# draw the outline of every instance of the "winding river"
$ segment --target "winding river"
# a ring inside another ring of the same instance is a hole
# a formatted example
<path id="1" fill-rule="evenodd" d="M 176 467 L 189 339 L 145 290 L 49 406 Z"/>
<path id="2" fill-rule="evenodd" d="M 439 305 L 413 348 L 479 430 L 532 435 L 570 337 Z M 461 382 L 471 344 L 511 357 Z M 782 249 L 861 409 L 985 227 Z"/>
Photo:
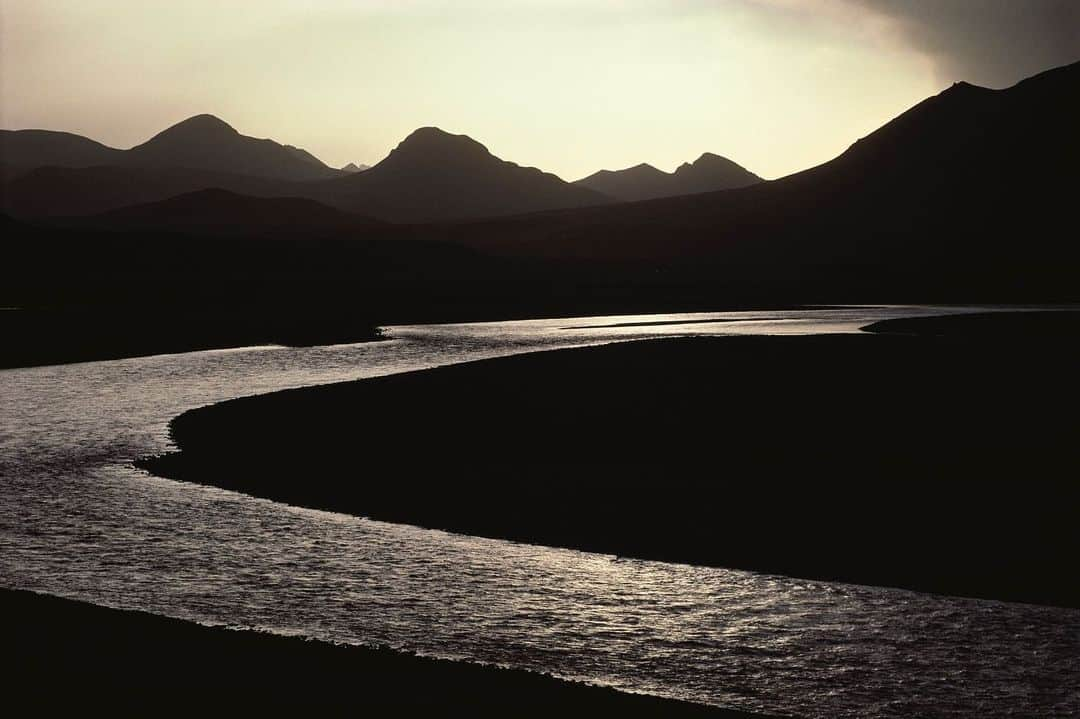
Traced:
<path id="1" fill-rule="evenodd" d="M 212 625 L 250 628 L 346 643 L 387 645 L 429 656 L 531 669 L 569 679 L 708 704 L 802 717 L 1023 716 L 1080 715 L 1080 611 L 936 596 L 897 590 L 807 581 L 736 571 L 633 560 L 470 537 L 293 507 L 230 492 L 151 477 L 131 467 L 132 459 L 168 449 L 167 421 L 187 409 L 243 395 L 392 373 L 517 353 L 663 336 L 849 332 L 878 319 L 962 311 L 932 307 L 851 308 L 612 317 L 393 327 L 386 342 L 311 348 L 256 347 L 0 371 L 0 586 L 38 591 L 113 607 L 138 609 Z"/>

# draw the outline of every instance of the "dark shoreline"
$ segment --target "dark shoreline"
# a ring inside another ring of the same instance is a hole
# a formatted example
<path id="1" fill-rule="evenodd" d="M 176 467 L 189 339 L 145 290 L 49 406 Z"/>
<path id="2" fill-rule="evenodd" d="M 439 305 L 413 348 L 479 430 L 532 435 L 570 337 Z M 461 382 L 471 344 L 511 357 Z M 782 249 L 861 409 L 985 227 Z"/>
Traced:
<path id="1" fill-rule="evenodd" d="M 719 308 L 699 303 L 663 305 L 649 313 L 639 304 L 625 303 L 585 305 L 574 307 L 543 307 L 514 311 L 470 308 L 378 313 L 381 319 L 326 306 L 271 306 L 245 307 L 241 304 L 177 306 L 87 306 L 80 309 L 0 308 L 0 369 L 105 361 L 165 354 L 266 345 L 309 346 L 358 343 L 385 339 L 380 325 L 510 321 L 528 319 L 571 319 L 585 315 L 597 317 L 663 313 L 743 311 L 776 311 L 788 309 L 834 309 L 837 305 L 735 305 Z M 595 326 L 644 326 L 671 322 Z M 680 325 L 714 320 L 678 321 Z"/>
<path id="2" fill-rule="evenodd" d="M 1002 312 L 984 312 L 911 318 L 901 318 L 879 321 L 863 327 L 863 331 L 881 334 L 903 334 L 927 337 L 950 337 L 958 339 L 989 341 L 1021 340 L 1035 342 L 1037 347 L 1049 344 L 1065 350 L 1075 350 L 1077 340 L 1068 338 L 1069 333 L 1075 333 L 1078 313 L 1073 309 L 1059 308 L 1046 310 L 1021 310 Z"/>
<path id="3" fill-rule="evenodd" d="M 374 341 L 383 339 L 381 330 L 367 318 L 333 313 L 312 314 L 293 311 L 246 310 L 233 308 L 133 310 L 99 308 L 82 310 L 0 310 L 0 369 L 75 363 L 261 345 L 309 346 Z"/>
<path id="4" fill-rule="evenodd" d="M 169 425 L 181 452 L 142 461 L 140 466 L 162 476 L 209 484 L 289 503 L 474 534 L 639 557 L 996 599 L 1080 607 L 1080 584 L 1061 571 L 1080 550 L 1073 524 L 1080 511 L 1078 421 L 1069 410 L 1080 397 L 1075 371 L 1080 313 L 1057 313 L 1018 343 L 1014 333 L 968 336 L 956 328 L 989 322 L 1004 328 L 1033 321 L 1020 315 L 951 320 L 945 337 L 936 317 L 893 326 L 911 334 L 674 339 L 540 353 L 234 400 L 184 413 Z"/>
<path id="5" fill-rule="evenodd" d="M 753 719 L 754 715 L 568 682 L 528 672 L 423 658 L 390 650 L 338 645 L 255 632 L 213 628 L 141 612 L 117 610 L 30 592 L 0 589 L 0 625 L 11 670 L 5 675 L 6 695 L 42 710 L 102 710 L 122 714 L 149 713 L 171 715 L 246 713 L 255 711 L 275 715 L 305 710 L 361 711 L 367 709 L 411 715 L 449 712 L 491 715 L 547 717 L 559 712 L 575 715 L 650 717 L 715 717 L 719 719 Z"/>

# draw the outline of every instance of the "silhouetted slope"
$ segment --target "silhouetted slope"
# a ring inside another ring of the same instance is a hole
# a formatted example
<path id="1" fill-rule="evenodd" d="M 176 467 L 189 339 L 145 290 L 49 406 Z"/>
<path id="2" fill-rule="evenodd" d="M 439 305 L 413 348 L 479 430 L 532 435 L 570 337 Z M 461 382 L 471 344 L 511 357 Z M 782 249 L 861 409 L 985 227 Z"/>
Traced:
<path id="1" fill-rule="evenodd" d="M 123 164 L 142 167 L 181 167 L 296 181 L 323 179 L 339 176 L 341 171 L 330 168 L 306 151 L 267 139 L 258 139 L 242 135 L 225 122 L 211 115 L 204 114 L 190 118 L 167 129 L 146 142 L 124 153 Z"/>
<path id="2" fill-rule="evenodd" d="M 681 194 L 689 194 L 741 187 L 759 183 L 762 179 L 731 160 L 714 154 L 706 152 L 692 163 L 684 163 L 673 172 L 676 187 Z"/>
<path id="3" fill-rule="evenodd" d="M 211 115 L 204 114 L 187 119 L 161 132 L 146 142 L 127 150 L 114 149 L 90 139 L 69 133 L 38 130 L 0 131 L 0 164 L 29 169 L 40 167 L 89 167 L 106 165 L 163 168 L 188 168 L 279 179 L 301 181 L 339 177 L 343 172 L 329 167 L 304 150 L 267 139 L 258 139 L 242 135 L 225 122 Z"/>
<path id="4" fill-rule="evenodd" d="M 186 168 L 164 168 L 101 166 L 84 168 L 43 167 L 30 171 L 6 184 L 2 199 L 5 211 L 22 218 L 68 217 L 95 214 L 122 207 L 159 201 L 182 194 L 209 188 L 219 188 L 246 195 L 261 196 L 303 196 L 303 184 L 239 174 Z"/>
<path id="5" fill-rule="evenodd" d="M 363 172 L 322 184 L 314 196 L 344 208 L 397 222 L 422 222 L 525 213 L 550 209 L 602 204 L 611 200 L 593 191 L 567 183 L 556 176 L 533 168 L 522 167 L 495 157 L 483 145 L 464 135 L 452 135 L 435 127 L 417 129 L 398 145 L 383 161 Z"/>
<path id="6" fill-rule="evenodd" d="M 389 242 L 404 238 L 459 245 L 506 258 L 532 275 L 544 296 L 562 308 L 597 307 L 596 298 L 612 298 L 611 309 L 630 310 L 627 298 L 650 307 L 869 301 L 1070 301 L 1080 299 L 1080 249 L 1071 239 L 1076 168 L 1080 163 L 1080 63 L 1044 73 L 1006 90 L 994 91 L 960 84 L 914 107 L 826 164 L 788 177 L 743 188 L 636 202 L 555 209 L 559 205 L 602 201 L 601 196 L 543 173 L 500 161 L 475 141 L 431 128 L 415 132 L 375 169 L 331 180 L 297 183 L 186 169 L 116 168 L 40 168 L 6 185 L 5 209 L 16 217 L 87 215 L 213 186 L 251 196 L 306 197 L 358 214 L 412 223 L 441 217 L 456 221 L 377 230 Z M 503 315 L 503 302 L 461 283 L 454 297 Z M 276 282 L 290 276 L 282 258 L 266 258 Z M 461 223 L 458 218 L 513 211 L 532 214 Z M 41 286 L 33 291 L 40 297 L 65 288 Z M 485 287 L 505 283 L 502 277 L 487 277 Z"/>
<path id="7" fill-rule="evenodd" d="M 654 198 L 667 195 L 670 188 L 671 175 L 660 170 L 646 163 L 642 163 L 633 167 L 618 171 L 601 170 L 585 178 L 575 181 L 573 184 L 591 189 L 616 199 L 631 201 Z"/>
<path id="8" fill-rule="evenodd" d="M 108 147 L 100 143 L 72 133 L 41 130 L 0 130 L 0 164 L 6 168 L 7 176 L 12 176 L 20 172 L 43 166 L 74 167 L 86 167 L 116 163 L 123 155 L 123 151 Z"/>
<path id="9" fill-rule="evenodd" d="M 470 138 L 452 135 L 431 127 L 415 131 L 376 167 L 351 171 L 330 169 L 303 151 L 269 141 L 244 137 L 215 117 L 198 116 L 173 127 L 144 144 L 122 153 L 112 166 L 83 168 L 39 168 L 6 183 L 2 207 L 18 217 L 35 218 L 94 214 L 121 207 L 150 202 L 201 189 L 220 188 L 247 195 L 304 197 L 351 212 L 398 222 L 421 222 L 506 215 L 607 203 L 610 199 L 590 190 L 566 183 L 556 176 L 500 160 Z"/>
<path id="10" fill-rule="evenodd" d="M 345 176 L 343 171 L 330 168 L 304 150 L 267 140 L 246 137 L 221 120 L 209 115 L 200 115 L 183 121 L 130 150 L 113 149 L 77 135 L 33 130 L 13 132 L 4 131 L 0 138 L 4 154 L 0 172 L 4 181 L 0 199 L 4 210 L 23 218 L 68 216 L 97 213 L 120 207 L 156 201 L 187 192 L 218 187 L 245 194 L 279 196 L 304 196 L 306 192 L 291 187 L 304 185 L 310 181 Z"/>
<path id="11" fill-rule="evenodd" d="M 692 264 L 715 263 L 713 280 L 775 285 L 781 283 L 864 289 L 894 284 L 918 292 L 974 285 L 1037 292 L 1043 275 L 1077 267 L 1077 246 L 1068 237 L 1076 222 L 1073 207 L 1080 145 L 1080 63 L 1041 74 L 1006 90 L 996 91 L 959 84 L 914 107 L 824 165 L 782 179 L 739 189 L 504 221 L 462 228 L 456 238 L 480 247 L 519 256 L 570 257 L 608 262 L 619 259 Z"/>
<path id="12" fill-rule="evenodd" d="M 308 199 L 292 197 L 252 197 L 220 189 L 207 189 L 181 195 L 158 202 L 126 207 L 98 215 L 66 220 L 65 225 L 110 230 L 180 232 L 199 234 L 238 234 L 255 235 L 278 234 L 324 234 L 350 231 L 380 223 L 373 219 L 345 212 Z"/>
<path id="13" fill-rule="evenodd" d="M 705 153 L 693 163 L 684 163 L 672 173 L 666 173 L 645 163 L 620 171 L 603 170 L 573 183 L 580 186 L 589 188 L 616 199 L 633 201 L 722 190 L 747 186 L 762 182 L 761 178 L 729 160 L 711 153 Z"/>

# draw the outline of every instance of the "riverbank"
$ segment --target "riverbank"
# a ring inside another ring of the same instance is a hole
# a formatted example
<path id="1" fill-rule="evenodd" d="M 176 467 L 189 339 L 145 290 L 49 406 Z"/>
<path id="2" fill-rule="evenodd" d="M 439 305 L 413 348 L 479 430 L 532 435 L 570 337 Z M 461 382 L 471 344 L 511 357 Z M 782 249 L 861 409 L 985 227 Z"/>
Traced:
<path id="1" fill-rule="evenodd" d="M 558 712 L 574 715 L 693 717 L 724 719 L 752 719 L 752 715 L 572 683 L 532 673 L 421 658 L 388 650 L 340 646 L 255 632 L 206 627 L 135 611 L 122 611 L 28 592 L 0 590 L 0 626 L 11 667 L 5 677 L 7 698 L 46 711 L 57 709 L 102 710 L 125 715 L 138 713 L 218 715 L 234 711 L 277 714 L 318 710 L 407 714 L 456 712 L 546 717 Z"/>
<path id="2" fill-rule="evenodd" d="M 1080 312 L 1061 309 L 1047 311 L 986 312 L 913 318 L 901 318 L 879 321 L 864 327 L 864 331 L 882 334 L 902 334 L 926 337 L 945 337 L 1003 343 L 1021 341 L 1055 345 L 1065 351 L 1075 351 L 1080 340 L 1075 335 L 1080 326 Z"/>
<path id="3" fill-rule="evenodd" d="M 0 310 L 0 369 L 116 359 L 152 355 L 271 344 L 305 346 L 361 342 L 382 339 L 382 333 L 370 320 L 344 313 L 312 313 L 283 310 L 254 310 L 209 308 L 180 311 L 167 309 L 136 311 L 130 309 L 99 308 L 91 310 Z"/>
<path id="4" fill-rule="evenodd" d="M 467 533 L 630 556 L 1006 600 L 1080 606 L 1080 586 L 1065 569 L 1080 548 L 1073 526 L 1080 505 L 1077 401 L 1080 389 L 1075 373 L 1080 313 L 1056 313 L 1052 329 L 1018 342 L 1013 334 L 873 334 L 800 337 L 737 337 L 664 340 L 534 354 L 236 400 L 184 413 L 170 427 L 181 452 L 140 463 L 157 474 L 231 489 L 284 502 Z"/>
<path id="5" fill-rule="evenodd" d="M 499 321 L 545 317 L 580 317 L 583 312 L 609 313 L 615 316 L 655 311 L 659 308 L 625 301 L 592 305 L 553 305 L 488 307 L 446 303 L 437 308 L 389 311 L 361 314 L 339 308 L 365 305 L 349 303 L 329 307 L 298 302 L 249 307 L 233 302 L 227 304 L 157 305 L 150 303 L 140 309 L 129 306 L 89 306 L 78 309 L 25 309 L 0 307 L 0 369 L 122 359 L 144 356 L 275 344 L 296 347 L 356 343 L 384 339 L 381 324 L 415 324 Z M 805 306 L 729 306 L 730 311 L 801 309 Z M 708 306 L 692 302 L 686 305 L 675 304 L 672 312 Z M 814 305 L 814 310 L 832 309 L 826 305 Z M 375 322 L 375 313 L 389 321 Z"/>

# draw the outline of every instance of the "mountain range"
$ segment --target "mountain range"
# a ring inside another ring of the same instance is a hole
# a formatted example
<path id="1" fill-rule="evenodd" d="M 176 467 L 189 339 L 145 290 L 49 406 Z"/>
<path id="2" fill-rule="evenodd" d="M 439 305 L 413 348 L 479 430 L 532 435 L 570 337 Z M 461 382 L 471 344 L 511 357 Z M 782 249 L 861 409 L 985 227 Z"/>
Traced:
<path id="1" fill-rule="evenodd" d="M 646 163 L 618 171 L 602 170 L 573 183 L 591 189 L 618 200 L 633 201 L 722 190 L 747 186 L 762 182 L 760 177 L 728 159 L 711 153 L 705 153 L 692 163 L 684 163 L 672 173 L 664 172 Z"/>
<path id="2" fill-rule="evenodd" d="M 185 120 L 159 133 L 147 141 L 128 150 L 115 149 L 89 139 L 68 133 L 39 130 L 0 131 L 0 162 L 6 166 L 26 170 L 42 167 L 85 168 L 103 166 L 139 168 L 182 168 L 294 181 L 325 179 L 342 175 L 343 171 L 330 168 L 305 150 L 266 139 L 259 139 L 242 135 L 227 123 L 211 115 L 203 114 Z"/>
<path id="3" fill-rule="evenodd" d="M 767 301 L 1059 301 L 1080 299 L 1075 278 L 1080 267 L 1073 207 L 1080 148 L 1080 63 L 1049 70 L 1000 91 L 959 83 L 919 103 L 821 166 L 778 179 L 725 190 L 624 202 L 537 170 L 502 161 L 472 139 L 426 127 L 411 134 L 384 161 L 364 172 L 302 182 L 200 169 L 115 166 L 36 168 L 7 183 L 5 202 L 23 217 L 50 217 L 53 224 L 94 229 L 98 249 L 69 272 L 65 293 L 80 273 L 121 277 L 155 271 L 100 235 L 105 230 L 239 235 L 288 234 L 296 240 L 282 256 L 260 255 L 259 262 L 275 281 L 259 280 L 258 289 L 296 280 L 298 260 L 314 266 L 314 252 L 342 252 L 340 261 L 319 257 L 318 266 L 348 277 L 348 242 L 420 240 L 429 248 L 409 254 L 414 261 L 436 246 L 468 249 L 462 267 L 482 256 L 487 264 L 470 274 L 468 294 L 481 306 L 507 308 L 506 293 L 537 292 L 573 308 L 587 297 L 606 308 L 623 309 L 628 298 L 655 307 L 662 297 L 679 304 Z M 81 228 L 21 242 L 16 279 L 40 298 L 57 289 L 53 269 L 65 260 L 65 248 L 84 241 Z M 411 282 L 409 267 L 395 264 L 393 304 L 408 301 L 420 317 L 455 294 L 435 297 L 429 281 L 439 262 L 421 262 L 429 271 L 423 283 Z M 309 272 L 301 288 L 311 298 L 331 290 L 327 283 Z M 180 240 L 175 239 L 149 253 L 166 263 Z M 65 136 L 64 141 L 85 155 L 101 151 L 94 145 Z M 301 243 L 316 227 L 319 236 L 336 236 L 335 245 Z M 147 234 L 138 247 L 155 247 Z"/>
<path id="4" fill-rule="evenodd" d="M 396 222 L 426 222 L 506 215 L 609 203 L 610 198 L 587 188 L 575 186 L 549 173 L 502 160 L 491 154 L 485 146 L 465 135 L 454 135 L 434 127 L 425 127 L 412 132 L 385 159 L 366 171 L 318 184 L 309 195 L 332 205 Z"/>
<path id="5" fill-rule="evenodd" d="M 160 201 L 123 207 L 100 214 L 79 218 L 60 218 L 55 223 L 72 227 L 130 232 L 134 231 L 207 235 L 238 235 L 261 236 L 306 234 L 312 236 L 344 233 L 380 224 L 378 220 L 333 208 L 309 199 L 294 197 L 255 197 L 218 189 L 204 189 L 176 196 Z"/>
<path id="6" fill-rule="evenodd" d="M 130 150 L 118 150 L 76 135 L 39 130 L 0 131 L 0 164 L 4 180 L 3 205 L 7 212 L 25 219 L 95 214 L 210 188 L 263 197 L 302 197 L 355 213 L 399 223 L 433 222 L 508 215 L 603 204 L 637 197 L 617 193 L 610 195 L 588 186 L 589 182 L 568 183 L 554 175 L 499 159 L 474 139 L 427 126 L 411 133 L 381 162 L 373 167 L 350 164 L 339 170 L 332 169 L 306 151 L 269 140 L 246 137 L 215 116 L 199 115 L 173 126 Z M 657 192 L 668 194 L 730 186 L 759 179 L 725 159 L 706 153 L 696 162 L 679 168 Z"/>
<path id="7" fill-rule="evenodd" d="M 775 278 L 783 270 L 804 276 L 820 271 L 840 272 L 844 266 L 872 264 L 887 269 L 890 281 L 905 278 L 916 281 L 950 264 L 957 273 L 991 263 L 1018 267 L 1011 281 L 1018 288 L 1028 283 L 1019 267 L 1024 263 L 1048 267 L 1077 253 L 1069 237 L 1076 220 L 1072 209 L 1080 152 L 1080 62 L 1041 73 L 1005 90 L 993 90 L 960 82 L 917 105 L 857 142 L 836 158 L 817 167 L 786 177 L 741 188 L 503 221 L 443 236 L 490 251 L 533 257 L 677 262 L 715 260 L 729 269 L 737 265 Z"/>

